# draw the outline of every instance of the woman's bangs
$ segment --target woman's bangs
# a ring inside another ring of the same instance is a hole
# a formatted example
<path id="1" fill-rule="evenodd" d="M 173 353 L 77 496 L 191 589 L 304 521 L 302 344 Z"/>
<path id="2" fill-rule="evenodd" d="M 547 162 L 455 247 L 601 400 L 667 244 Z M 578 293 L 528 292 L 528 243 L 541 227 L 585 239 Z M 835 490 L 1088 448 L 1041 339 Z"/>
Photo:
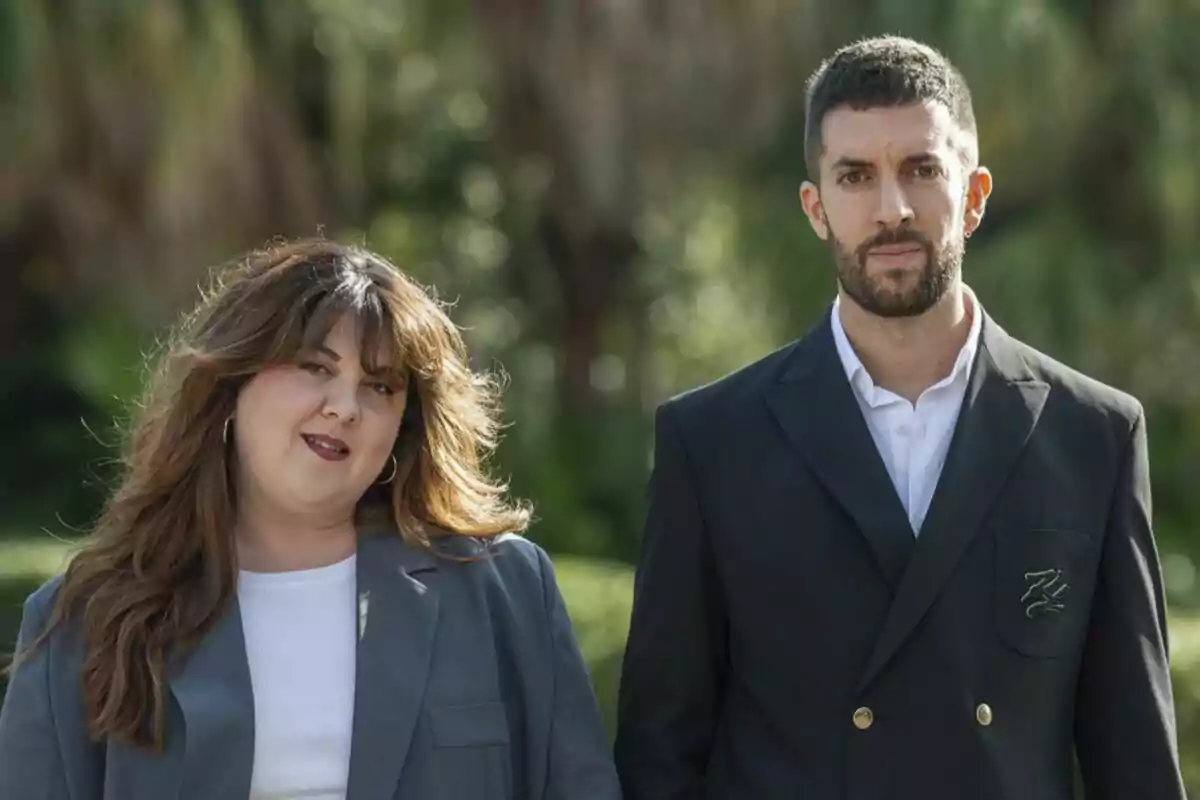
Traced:
<path id="1" fill-rule="evenodd" d="M 374 286 L 352 287 L 342 284 L 332 291 L 323 293 L 308 304 L 305 310 L 299 348 L 313 351 L 323 346 L 331 330 L 345 317 L 354 323 L 358 334 L 358 342 L 364 370 L 372 374 L 405 371 L 406 365 L 397 328 Z"/>

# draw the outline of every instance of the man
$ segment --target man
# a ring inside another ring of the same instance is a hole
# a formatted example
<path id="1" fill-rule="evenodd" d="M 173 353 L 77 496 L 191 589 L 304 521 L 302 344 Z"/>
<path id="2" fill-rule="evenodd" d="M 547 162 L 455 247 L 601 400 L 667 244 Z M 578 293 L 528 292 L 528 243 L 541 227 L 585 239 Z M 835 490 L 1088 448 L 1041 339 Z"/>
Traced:
<path id="1" fill-rule="evenodd" d="M 823 64 L 809 83 L 803 208 L 816 234 L 831 245 L 838 275 L 837 299 L 809 335 L 747 368 L 665 403 L 656 415 L 656 458 L 621 691 L 616 752 L 626 800 L 719 799 L 726 800 L 1068 800 L 1076 754 L 1089 800 L 1182 800 L 1162 586 L 1151 521 L 1146 424 L 1139 401 L 1061 365 L 1005 333 L 960 279 L 965 240 L 981 223 L 993 180 L 980 163 L 970 95 L 960 74 L 940 53 L 910 40 L 886 36 L 849 45 Z"/>

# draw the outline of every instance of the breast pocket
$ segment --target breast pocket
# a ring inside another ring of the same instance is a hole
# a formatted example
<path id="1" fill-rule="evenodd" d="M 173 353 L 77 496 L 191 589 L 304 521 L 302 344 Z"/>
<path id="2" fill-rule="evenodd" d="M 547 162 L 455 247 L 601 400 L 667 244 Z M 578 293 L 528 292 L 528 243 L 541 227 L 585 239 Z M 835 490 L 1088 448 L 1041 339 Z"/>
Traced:
<path id="1" fill-rule="evenodd" d="M 1056 658 L 1075 652 L 1085 638 L 1100 549 L 1100 539 L 1075 530 L 1035 528 L 1014 528 L 996 532 L 996 555 L 995 598 L 998 633 L 1007 646 L 1026 656 L 1036 658 Z"/>
<path id="2" fill-rule="evenodd" d="M 440 800 L 512 800 L 509 730 L 505 706 L 500 702 L 430 708 L 430 719 L 435 748 Z"/>

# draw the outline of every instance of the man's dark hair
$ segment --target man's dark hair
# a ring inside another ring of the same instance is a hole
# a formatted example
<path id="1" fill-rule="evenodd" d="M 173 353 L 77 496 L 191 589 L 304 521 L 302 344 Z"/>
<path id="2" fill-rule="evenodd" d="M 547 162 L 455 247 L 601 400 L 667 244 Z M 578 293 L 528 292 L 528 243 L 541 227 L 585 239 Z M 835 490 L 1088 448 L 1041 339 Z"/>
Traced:
<path id="1" fill-rule="evenodd" d="M 966 133 L 969 144 L 961 155 L 973 169 L 978 158 L 977 133 L 970 92 L 962 75 L 946 57 L 928 45 L 900 36 L 882 36 L 857 41 L 840 49 L 822 63 L 808 81 L 806 100 L 805 159 L 810 180 L 819 181 L 819 161 L 823 151 L 822 124 L 827 113 L 843 105 L 858 110 L 933 101 L 941 103 L 949 110 L 953 120 Z"/>

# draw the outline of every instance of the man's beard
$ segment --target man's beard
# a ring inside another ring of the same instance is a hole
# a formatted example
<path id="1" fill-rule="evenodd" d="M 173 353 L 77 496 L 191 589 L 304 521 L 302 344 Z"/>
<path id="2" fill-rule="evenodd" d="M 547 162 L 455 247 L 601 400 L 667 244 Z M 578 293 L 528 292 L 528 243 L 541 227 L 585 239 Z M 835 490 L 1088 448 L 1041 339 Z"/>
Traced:
<path id="1" fill-rule="evenodd" d="M 960 271 L 965 245 L 963 237 L 959 236 L 941 251 L 937 251 L 931 242 L 918 232 L 910 229 L 886 230 L 863 242 L 851 253 L 840 241 L 826 223 L 833 249 L 839 280 L 844 292 L 866 311 L 878 316 L 891 318 L 912 317 L 925 313 L 943 297 Z M 868 252 L 874 248 L 903 243 L 920 245 L 925 255 L 925 263 L 916 286 L 906 290 L 895 291 L 880 281 L 872 280 L 867 271 Z"/>

